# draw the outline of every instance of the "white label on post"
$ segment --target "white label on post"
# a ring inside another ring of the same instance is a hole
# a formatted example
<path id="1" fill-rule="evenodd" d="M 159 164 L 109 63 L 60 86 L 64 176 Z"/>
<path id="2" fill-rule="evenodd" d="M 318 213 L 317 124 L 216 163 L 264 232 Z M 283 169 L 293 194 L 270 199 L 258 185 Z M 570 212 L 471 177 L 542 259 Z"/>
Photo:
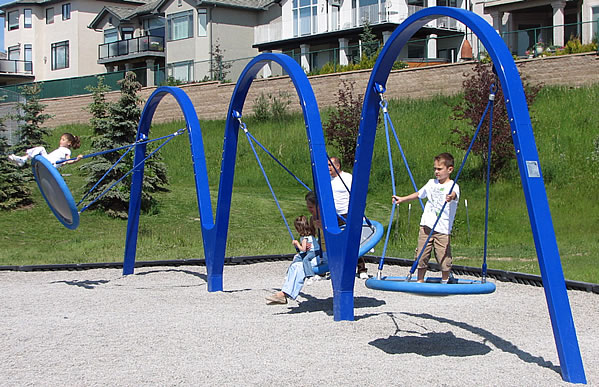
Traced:
<path id="1" fill-rule="evenodd" d="M 528 176 L 532 178 L 533 177 L 540 177 L 540 173 L 539 168 L 537 161 L 526 161 Z"/>

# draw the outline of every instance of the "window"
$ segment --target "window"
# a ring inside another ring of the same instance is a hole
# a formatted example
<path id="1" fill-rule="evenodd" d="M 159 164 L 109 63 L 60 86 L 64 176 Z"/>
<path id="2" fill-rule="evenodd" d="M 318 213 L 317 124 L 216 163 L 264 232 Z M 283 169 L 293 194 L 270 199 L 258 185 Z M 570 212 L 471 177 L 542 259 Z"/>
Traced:
<path id="1" fill-rule="evenodd" d="M 108 43 L 115 42 L 118 40 L 118 32 L 116 28 L 112 28 L 104 31 L 104 43 Z"/>
<path id="2" fill-rule="evenodd" d="M 69 3 L 67 3 L 62 5 L 62 21 L 71 19 L 71 4 Z"/>
<path id="3" fill-rule="evenodd" d="M 69 67 L 69 41 L 62 41 L 64 42 L 53 43 L 51 46 L 51 69 L 55 70 L 67 68 Z"/>
<path id="4" fill-rule="evenodd" d="M 182 62 L 174 63 L 168 65 L 168 76 L 185 83 L 192 82 L 193 78 L 193 61 L 186 61 Z"/>
<path id="5" fill-rule="evenodd" d="M 20 46 L 16 45 L 18 46 L 13 46 L 8 48 L 8 60 L 20 60 Z"/>
<path id="6" fill-rule="evenodd" d="M 53 24 L 54 22 L 54 9 L 52 8 L 47 8 L 46 11 L 46 24 Z"/>
<path id="7" fill-rule="evenodd" d="M 189 38 L 193 36 L 193 11 L 189 11 L 181 12 L 170 15 L 168 15 L 167 20 L 167 28 L 168 32 L 167 39 L 170 40 L 177 40 Z"/>
<path id="8" fill-rule="evenodd" d="M 18 10 L 16 11 L 12 11 L 8 13 L 8 30 L 14 30 L 19 28 L 19 12 Z"/>
<path id="9" fill-rule="evenodd" d="M 165 22 L 163 17 L 157 17 L 159 18 L 146 19 L 144 22 L 143 27 L 145 31 L 145 35 L 154 36 L 165 37 Z"/>
<path id="10" fill-rule="evenodd" d="M 30 44 L 24 44 L 24 51 L 25 71 L 30 72 L 32 71 L 32 45 Z"/>
<path id="11" fill-rule="evenodd" d="M 457 7 L 458 7 L 458 1 L 456 0 L 437 0 L 437 6 Z"/>
<path id="12" fill-rule="evenodd" d="M 26 9 L 28 8 L 24 9 L 24 28 L 32 28 L 32 9 Z"/>
<path id="13" fill-rule="evenodd" d="M 134 28 L 132 27 L 122 27 L 121 30 L 122 40 L 126 40 L 131 39 L 133 38 Z"/>
<path id="14" fill-rule="evenodd" d="M 312 34 L 317 32 L 317 0 L 293 0 L 293 23 L 294 37 Z"/>
<path id="15" fill-rule="evenodd" d="M 207 9 L 198 9 L 198 36 L 207 36 Z"/>
<path id="16" fill-rule="evenodd" d="M 599 7 L 593 7 L 592 10 L 592 38 L 595 39 L 599 40 Z"/>

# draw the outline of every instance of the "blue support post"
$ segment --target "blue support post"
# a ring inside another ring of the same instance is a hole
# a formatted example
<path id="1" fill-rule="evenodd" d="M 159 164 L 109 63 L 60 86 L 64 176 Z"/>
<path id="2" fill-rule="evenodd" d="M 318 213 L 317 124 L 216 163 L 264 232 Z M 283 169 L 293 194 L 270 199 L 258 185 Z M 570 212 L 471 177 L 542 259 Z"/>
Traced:
<path id="1" fill-rule="evenodd" d="M 517 67 L 505 43 L 493 28 L 484 19 L 473 13 L 462 9 L 450 7 L 432 7 L 421 10 L 409 17 L 394 31 L 381 52 L 373 69 L 365 94 L 354 168 L 354 181 L 363 182 L 359 186 L 353 187 L 348 218 L 350 224 L 365 206 L 371 165 L 374 139 L 379 111 L 378 96 L 375 88 L 376 84 L 385 85 L 394 62 L 401 50 L 416 31 L 429 22 L 443 16 L 449 16 L 463 23 L 476 34 L 487 50 L 492 60 L 502 87 L 511 127 L 513 140 L 528 210 L 556 344 L 560 362 L 563 380 L 575 383 L 587 383 L 579 349 L 552 222 L 524 91 Z"/>

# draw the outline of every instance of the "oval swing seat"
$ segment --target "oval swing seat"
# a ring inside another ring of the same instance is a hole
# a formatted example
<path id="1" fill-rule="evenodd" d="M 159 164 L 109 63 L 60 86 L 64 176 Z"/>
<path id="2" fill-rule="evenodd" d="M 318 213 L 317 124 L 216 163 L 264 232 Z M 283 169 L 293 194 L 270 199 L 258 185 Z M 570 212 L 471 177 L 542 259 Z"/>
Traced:
<path id="1" fill-rule="evenodd" d="M 381 223 L 373 220 L 369 220 L 370 224 L 363 222 L 360 242 L 360 246 L 358 256 L 360 257 L 364 255 L 370 251 L 380 240 L 383 236 L 384 228 Z M 313 268 L 316 275 L 323 275 L 329 272 L 329 268 L 328 263 L 322 263 Z"/>
<path id="2" fill-rule="evenodd" d="M 453 279 L 453 283 L 441 284 L 441 277 L 427 277 L 424 283 L 418 283 L 416 279 L 412 277 L 408 282 L 406 277 L 393 277 L 385 276 L 380 279 L 374 277 L 366 280 L 365 285 L 369 288 L 377 290 L 392 291 L 410 293 L 418 295 L 429 296 L 465 295 L 472 294 L 486 294 L 493 293 L 497 286 L 491 282 L 484 282 L 476 280 L 460 279 Z"/>
<path id="3" fill-rule="evenodd" d="M 66 227 L 73 230 L 77 228 L 79 224 L 79 212 L 70 191 L 58 169 L 52 165 L 50 161 L 39 155 L 32 158 L 32 168 L 34 177 L 43 196 L 48 205 L 58 220 Z"/>

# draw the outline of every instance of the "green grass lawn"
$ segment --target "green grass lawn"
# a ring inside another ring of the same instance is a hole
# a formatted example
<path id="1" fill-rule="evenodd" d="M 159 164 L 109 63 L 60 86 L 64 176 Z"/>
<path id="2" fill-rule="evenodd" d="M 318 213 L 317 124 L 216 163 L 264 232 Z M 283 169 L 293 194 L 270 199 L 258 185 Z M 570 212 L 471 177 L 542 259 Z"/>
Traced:
<path id="1" fill-rule="evenodd" d="M 578 89 L 547 87 L 540 93 L 531 109 L 536 140 L 564 271 L 567 279 L 599 283 L 599 269 L 596 263 L 599 256 L 599 206 L 596 193 L 587 188 L 599 177 L 598 162 L 593 159 L 594 140 L 599 134 L 599 117 L 595 105 L 599 98 L 599 85 Z M 0 265 L 15 265 L 122 261 L 125 241 L 126 221 L 109 218 L 100 212 L 87 211 L 82 214 L 79 229 L 72 231 L 64 228 L 54 217 L 32 181 L 35 204 L 30 208 L 0 213 L 1 241 Z M 161 155 L 168 166 L 170 182 L 168 192 L 157 194 L 160 204 L 154 213 L 141 215 L 137 260 L 200 259 L 204 256 L 189 143 L 182 135 L 161 150 Z M 291 240 L 245 137 L 240 133 L 226 256 L 293 253 Z M 540 274 L 525 202 L 515 160 L 511 172 L 492 185 L 490 199 L 488 268 Z M 450 120 L 451 107 L 460 97 L 437 97 L 427 100 L 390 101 L 389 110 L 417 184 L 422 186 L 432 175 L 432 156 L 445 151 L 453 153 L 458 164 L 465 153 L 448 145 L 449 129 L 457 124 Z M 456 265 L 480 266 L 483 257 L 485 183 L 472 178 L 471 171 L 480 161 L 471 156 L 460 181 L 462 196 L 456 218 L 452 242 Z M 304 182 L 312 187 L 309 160 L 309 152 L 303 119 L 299 115 L 280 123 L 259 123 L 246 120 L 251 133 Z M 391 187 L 384 132 L 380 129 L 377 134 L 366 213 L 373 219 L 389 225 Z M 288 222 L 300 214 L 307 214 L 303 199 L 306 190 L 265 154 L 259 152 Z M 413 258 L 421 212 L 417 201 L 410 208 L 405 203 L 396 210 L 387 256 Z M 225 121 L 201 121 L 214 208 L 216 202 Z M 82 197 L 84 176 L 76 163 L 61 169 L 76 201 Z M 83 125 L 65 125 L 54 130 L 50 143 L 55 144 L 62 132 L 68 131 L 82 136 L 82 153 L 89 152 L 90 127 Z M 397 191 L 400 195 L 413 192 L 399 153 L 394 151 Z M 150 137 L 169 134 L 185 125 L 181 121 L 153 126 Z M 380 242 L 376 254 L 383 250 Z"/>

